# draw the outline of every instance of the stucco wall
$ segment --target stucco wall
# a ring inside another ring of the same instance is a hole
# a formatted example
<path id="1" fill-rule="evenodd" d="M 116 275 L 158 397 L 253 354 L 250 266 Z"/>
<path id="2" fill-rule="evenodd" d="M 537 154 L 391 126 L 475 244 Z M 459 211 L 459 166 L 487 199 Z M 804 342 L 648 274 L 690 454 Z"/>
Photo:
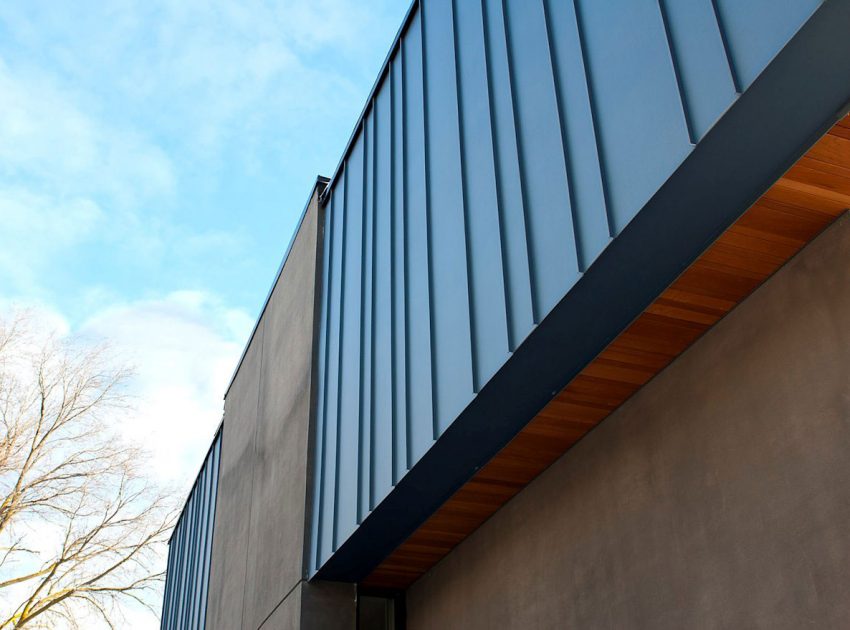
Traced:
<path id="1" fill-rule="evenodd" d="M 719 324 L 407 591 L 408 628 L 659 628 L 842 627 L 850 616 L 850 245 L 850 222 L 845 215 Z"/>
<path id="2" fill-rule="evenodd" d="M 207 627 L 211 630 L 313 628 L 318 622 L 327 628 L 354 626 L 354 586 L 306 587 L 304 553 L 307 496 L 310 412 L 312 396 L 316 270 L 321 212 L 315 190 L 303 221 L 253 337 L 225 400 L 219 491 L 213 542 Z M 319 594 L 333 605 L 318 608 L 314 602 Z"/>

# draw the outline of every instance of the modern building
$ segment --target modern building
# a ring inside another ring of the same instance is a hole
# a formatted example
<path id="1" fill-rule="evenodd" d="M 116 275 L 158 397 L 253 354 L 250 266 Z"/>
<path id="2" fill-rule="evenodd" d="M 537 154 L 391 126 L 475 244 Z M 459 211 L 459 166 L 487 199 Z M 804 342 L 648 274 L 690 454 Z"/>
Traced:
<path id="1" fill-rule="evenodd" d="M 850 217 L 850 0 L 419 0 L 413 2 L 335 173 L 318 181 L 225 397 L 224 418 L 171 541 L 162 627 L 220 630 L 447 628 L 838 628 L 850 620 Z"/>

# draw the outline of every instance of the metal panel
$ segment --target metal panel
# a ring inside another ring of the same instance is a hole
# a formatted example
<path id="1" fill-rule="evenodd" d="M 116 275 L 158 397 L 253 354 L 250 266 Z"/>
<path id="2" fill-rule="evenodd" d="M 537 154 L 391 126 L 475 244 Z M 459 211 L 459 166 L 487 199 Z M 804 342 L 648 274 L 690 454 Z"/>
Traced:
<path id="1" fill-rule="evenodd" d="M 672 50 L 678 66 L 684 104 L 692 134 L 692 141 L 699 141 L 736 98 L 736 89 L 718 22 L 710 1 L 704 0 L 658 0 L 667 18 Z"/>
<path id="2" fill-rule="evenodd" d="M 392 118 L 390 90 L 382 90 L 376 97 L 372 116 L 373 134 L 372 188 L 374 192 L 373 203 L 372 311 L 374 315 L 371 322 L 372 354 L 372 396 L 373 422 L 372 429 L 369 510 L 373 508 L 390 490 L 393 484 L 393 372 L 392 243 L 392 194 L 391 179 L 392 157 Z"/>
<path id="3" fill-rule="evenodd" d="M 394 501 L 394 489 L 472 406 L 533 333 L 568 296 L 693 152 L 761 71 L 811 15 L 816 1 L 745 3 L 722 0 L 611 0 L 415 0 L 323 199 L 329 209 L 326 233 L 330 250 L 323 294 L 318 424 L 321 437 L 312 573 L 318 571 L 369 517 Z M 412 482 L 426 512 L 456 487 L 422 487 Z M 564 333 L 574 343 L 577 363 L 588 331 L 571 329 Z"/>
<path id="4" fill-rule="evenodd" d="M 465 208 L 463 197 L 453 34 L 452 0 L 433 0 L 423 5 L 422 17 L 423 85 L 425 99 L 426 209 L 429 233 L 430 306 L 432 321 L 432 338 L 431 342 L 434 427 L 435 439 L 463 408 L 473 395 L 472 374 Z"/>
<path id="5" fill-rule="evenodd" d="M 482 15 L 484 35 L 484 51 L 487 64 L 489 90 L 488 97 L 491 113 L 491 130 L 494 153 L 496 192 L 501 219 L 501 237 L 503 246 L 506 305 L 510 351 L 514 351 L 533 327 L 532 291 L 523 181 L 520 177 L 515 109 L 503 11 L 501 2 L 482 2 Z"/>
<path id="6" fill-rule="evenodd" d="M 776 54 L 818 7 L 823 4 L 823 0 L 748 0 L 744 2 L 737 0 L 710 0 L 714 6 L 732 58 L 732 65 L 740 92 L 748 88 Z"/>
<path id="7" fill-rule="evenodd" d="M 561 138 L 563 143 L 565 163 L 570 184 L 571 202 L 577 235 L 577 252 L 580 270 L 586 270 L 608 243 L 612 234 L 597 143 L 595 128 L 580 34 L 573 2 L 546 0 L 545 5 L 548 41 L 550 48 L 559 108 Z"/>
<path id="8" fill-rule="evenodd" d="M 408 469 L 431 445 L 434 438 L 434 426 L 432 388 L 432 304 L 430 296 L 430 269 L 428 205 L 426 182 L 426 151 L 422 24 L 420 12 L 415 11 L 407 33 L 401 43 L 403 89 L 401 98 L 404 173 L 401 184 L 403 189 L 403 203 L 401 211 L 405 216 L 405 239 L 404 248 L 406 279 L 405 307 L 406 359 L 407 382 L 405 387 L 407 434 L 406 455 Z"/>
<path id="9" fill-rule="evenodd" d="M 204 629 L 206 621 L 207 599 L 215 508 L 221 448 L 221 429 L 215 436 L 169 542 L 168 561 L 160 627 L 164 630 Z"/>
<path id="10" fill-rule="evenodd" d="M 497 181 L 491 115 L 482 5 L 476 2 L 461 2 L 456 4 L 454 32 L 457 70 L 456 74 L 461 137 L 461 170 L 467 223 L 466 230 L 467 263 L 469 268 L 470 307 L 472 322 L 472 361 L 475 392 L 495 373 L 508 357 L 509 345 L 508 315 L 505 307 L 506 293 L 500 209 L 497 193 Z"/>
<path id="11" fill-rule="evenodd" d="M 614 236 L 620 232 L 688 154 L 691 148 L 675 74 L 658 2 L 623 0 L 613 0 L 604 3 L 583 0 L 577 3 L 580 30 L 582 34 L 605 169 Z"/>
<path id="12" fill-rule="evenodd" d="M 402 60 L 404 55 L 400 50 L 392 61 L 388 89 L 391 99 L 391 177 L 389 183 L 391 194 L 391 231 L 392 301 L 391 305 L 392 345 L 392 426 L 393 430 L 392 455 L 393 485 L 397 482 L 408 469 L 407 388 L 407 320 L 408 250 L 406 246 L 407 223 L 404 210 L 405 180 L 403 91 L 404 81 Z"/>
<path id="13" fill-rule="evenodd" d="M 337 507 L 335 517 L 335 546 L 345 540 L 359 523 L 358 508 L 360 493 L 360 451 L 363 434 L 360 400 L 364 375 L 361 351 L 362 324 L 364 235 L 365 228 L 364 211 L 364 140 L 361 134 L 355 143 L 344 172 L 345 178 L 345 223 L 344 227 L 345 241 L 342 263 L 343 274 L 341 307 L 340 372 L 338 423 Z"/>
<path id="14" fill-rule="evenodd" d="M 327 282 L 324 286 L 325 298 L 326 325 L 321 332 L 321 338 L 326 339 L 325 345 L 326 367 L 320 378 L 319 400 L 323 400 L 323 421 L 317 430 L 322 435 L 323 447 L 321 457 L 316 459 L 322 469 L 317 477 L 321 484 L 321 496 L 318 507 L 314 512 L 323 515 L 317 526 L 318 537 L 313 540 L 318 543 L 318 554 L 322 557 L 328 557 L 336 548 L 334 534 L 334 517 L 338 492 L 337 470 L 340 451 L 338 439 L 339 417 L 339 376 L 341 368 L 340 355 L 340 342 L 343 321 L 341 314 L 343 282 L 342 271 L 342 257 L 345 246 L 345 229 L 344 181 L 338 187 L 338 193 L 330 202 L 330 211 L 325 214 L 326 248 L 329 252 L 329 269 Z"/>

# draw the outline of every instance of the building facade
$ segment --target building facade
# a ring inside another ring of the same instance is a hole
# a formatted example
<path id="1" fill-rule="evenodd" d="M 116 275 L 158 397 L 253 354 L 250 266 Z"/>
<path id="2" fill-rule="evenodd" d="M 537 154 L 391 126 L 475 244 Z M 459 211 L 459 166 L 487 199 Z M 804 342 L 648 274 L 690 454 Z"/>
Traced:
<path id="1" fill-rule="evenodd" d="M 333 177 L 319 178 L 225 397 L 224 420 L 171 541 L 162 627 L 168 629 L 603 627 L 839 627 L 850 611 L 850 460 L 844 454 L 850 439 L 850 223 L 850 1 L 420 0 L 413 2 Z"/>

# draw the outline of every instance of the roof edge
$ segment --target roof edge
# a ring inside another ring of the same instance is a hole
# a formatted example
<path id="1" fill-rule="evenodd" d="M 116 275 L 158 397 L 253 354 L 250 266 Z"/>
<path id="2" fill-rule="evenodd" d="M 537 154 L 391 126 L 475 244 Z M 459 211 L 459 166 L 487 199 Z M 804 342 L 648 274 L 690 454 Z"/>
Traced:
<path id="1" fill-rule="evenodd" d="M 375 96 L 387 73 L 390 63 L 398 48 L 400 40 L 407 28 L 421 0 L 412 0 L 405 14 L 377 75 L 350 135 L 340 158 L 325 189 L 320 196 L 320 203 L 325 204 L 328 192 L 332 189 L 352 149 L 358 133 L 372 106 Z"/>
<path id="2" fill-rule="evenodd" d="M 253 328 L 248 338 L 222 398 L 226 398 L 235 380 L 258 328 L 270 300 L 275 287 L 282 273 L 296 238 L 299 233 L 311 202 L 314 196 L 320 197 L 330 182 L 329 178 L 321 175 L 317 176 L 288 245 L 256 320 Z"/>

